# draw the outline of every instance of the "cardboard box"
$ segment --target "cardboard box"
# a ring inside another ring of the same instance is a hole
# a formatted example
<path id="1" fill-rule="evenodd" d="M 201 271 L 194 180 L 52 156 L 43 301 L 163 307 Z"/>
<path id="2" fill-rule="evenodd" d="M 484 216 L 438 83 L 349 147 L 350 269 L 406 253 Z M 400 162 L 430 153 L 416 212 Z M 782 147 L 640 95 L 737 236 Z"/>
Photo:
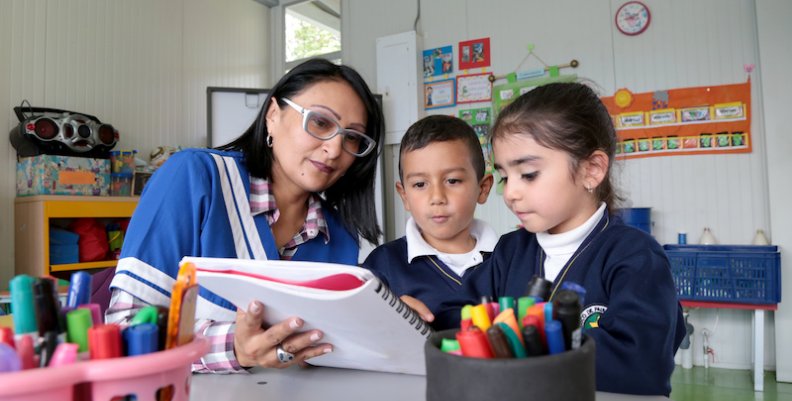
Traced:
<path id="1" fill-rule="evenodd" d="M 17 196 L 48 195 L 108 196 L 110 184 L 110 161 L 106 159 L 98 159 L 69 156 L 47 155 L 40 155 L 32 157 L 19 159 L 17 163 Z"/>

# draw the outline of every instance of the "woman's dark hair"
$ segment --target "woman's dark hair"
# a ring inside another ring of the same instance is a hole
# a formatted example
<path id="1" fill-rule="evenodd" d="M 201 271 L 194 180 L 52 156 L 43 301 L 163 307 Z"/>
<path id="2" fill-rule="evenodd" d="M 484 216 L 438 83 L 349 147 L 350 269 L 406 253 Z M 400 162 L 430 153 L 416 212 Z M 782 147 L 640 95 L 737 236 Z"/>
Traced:
<path id="1" fill-rule="evenodd" d="M 366 109 L 367 124 L 365 133 L 377 143 L 376 150 L 363 157 L 357 157 L 345 174 L 335 183 L 324 191 L 324 204 L 336 210 L 344 226 L 351 232 L 376 245 L 381 234 L 375 210 L 374 186 L 377 160 L 381 149 L 380 141 L 384 130 L 384 119 L 379 104 L 360 75 L 351 67 L 335 64 L 323 59 L 311 59 L 297 66 L 281 78 L 269 92 L 263 105 L 252 125 L 239 137 L 230 143 L 217 148 L 224 150 L 239 150 L 244 154 L 248 169 L 253 176 L 268 179 L 272 179 L 273 152 L 266 144 L 267 129 L 266 122 L 266 113 L 273 97 L 277 100 L 279 108 L 288 107 L 282 99 L 292 98 L 317 83 L 332 81 L 347 83 L 356 92 Z"/>
<path id="2" fill-rule="evenodd" d="M 401 141 L 399 163 L 399 177 L 403 182 L 402 158 L 405 153 L 421 149 L 433 143 L 457 140 L 462 141 L 468 149 L 470 159 L 478 180 L 483 179 L 485 172 L 485 162 L 480 142 L 473 128 L 466 122 L 456 117 L 444 115 L 432 115 L 420 119 L 409 127 Z"/>
<path id="3" fill-rule="evenodd" d="M 614 160 L 617 138 L 610 114 L 595 92 L 586 85 L 579 83 L 554 83 L 538 87 L 522 95 L 500 112 L 492 131 L 490 141 L 517 134 L 530 136 L 539 144 L 551 149 L 563 151 L 568 154 L 571 160 L 571 170 L 574 175 L 580 162 L 593 154 L 597 149 L 607 154 L 609 161 L 608 170 L 602 182 L 597 188 L 595 194 L 598 200 L 606 203 L 609 211 L 613 212 L 621 197 L 616 193 L 610 174 Z"/>

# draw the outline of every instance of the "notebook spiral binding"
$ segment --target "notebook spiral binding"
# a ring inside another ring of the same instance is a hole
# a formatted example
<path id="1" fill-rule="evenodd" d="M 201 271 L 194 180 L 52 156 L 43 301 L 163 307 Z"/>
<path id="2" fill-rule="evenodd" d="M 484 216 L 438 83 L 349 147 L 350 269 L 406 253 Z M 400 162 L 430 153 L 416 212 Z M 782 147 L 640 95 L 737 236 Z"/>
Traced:
<path id="1" fill-rule="evenodd" d="M 389 305 L 395 309 L 397 313 L 401 314 L 404 319 L 409 320 L 409 324 L 412 326 L 424 336 L 428 338 L 433 332 L 430 326 L 411 308 L 398 297 L 386 286 L 381 283 L 380 282 L 375 291 L 376 293 L 381 295 L 383 300 L 389 303 Z"/>

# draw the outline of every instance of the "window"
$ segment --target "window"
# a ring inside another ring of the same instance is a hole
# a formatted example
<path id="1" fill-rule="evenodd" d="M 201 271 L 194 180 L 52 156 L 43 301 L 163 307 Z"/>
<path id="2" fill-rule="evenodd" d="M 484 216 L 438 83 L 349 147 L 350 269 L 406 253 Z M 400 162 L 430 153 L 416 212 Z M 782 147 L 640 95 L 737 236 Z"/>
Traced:
<path id="1" fill-rule="evenodd" d="M 341 63 L 341 0 L 310 0 L 285 6 L 284 24 L 285 71 L 289 70 L 309 57 L 322 57 L 337 63 Z"/>

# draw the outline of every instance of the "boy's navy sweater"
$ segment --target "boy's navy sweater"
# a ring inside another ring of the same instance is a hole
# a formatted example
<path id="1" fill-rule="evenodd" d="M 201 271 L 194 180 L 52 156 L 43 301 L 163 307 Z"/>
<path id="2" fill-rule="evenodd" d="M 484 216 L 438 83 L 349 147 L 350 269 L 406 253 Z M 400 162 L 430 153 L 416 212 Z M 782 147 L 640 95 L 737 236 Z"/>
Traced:
<path id="1" fill-rule="evenodd" d="M 673 357 L 685 334 L 685 328 L 668 260 L 661 246 L 647 233 L 626 225 L 617 218 L 608 215 L 608 210 L 559 274 L 553 285 L 554 290 L 563 282 L 572 282 L 582 285 L 586 290 L 581 319 L 586 334 L 595 340 L 597 391 L 668 396 L 671 390 L 670 377 L 674 367 Z M 485 295 L 518 297 L 524 295 L 529 281 L 535 275 L 543 276 L 544 253 L 538 243 L 535 235 L 525 230 L 519 230 L 502 236 L 489 259 L 477 270 L 468 275 L 467 283 L 475 288 L 471 293 Z"/>
<path id="2" fill-rule="evenodd" d="M 460 323 L 460 309 L 467 304 L 478 304 L 481 300 L 474 291 L 474 286 L 466 284 L 472 272 L 482 269 L 482 264 L 468 269 L 463 277 L 459 276 L 435 256 L 420 256 L 413 259 L 412 263 L 407 262 L 407 245 L 406 236 L 378 247 L 368 256 L 362 266 L 370 270 L 398 296 L 409 295 L 422 301 L 431 311 L 436 318 L 431 325 L 436 331 L 451 328 L 458 328 Z M 485 262 L 490 253 L 482 252 Z"/>

